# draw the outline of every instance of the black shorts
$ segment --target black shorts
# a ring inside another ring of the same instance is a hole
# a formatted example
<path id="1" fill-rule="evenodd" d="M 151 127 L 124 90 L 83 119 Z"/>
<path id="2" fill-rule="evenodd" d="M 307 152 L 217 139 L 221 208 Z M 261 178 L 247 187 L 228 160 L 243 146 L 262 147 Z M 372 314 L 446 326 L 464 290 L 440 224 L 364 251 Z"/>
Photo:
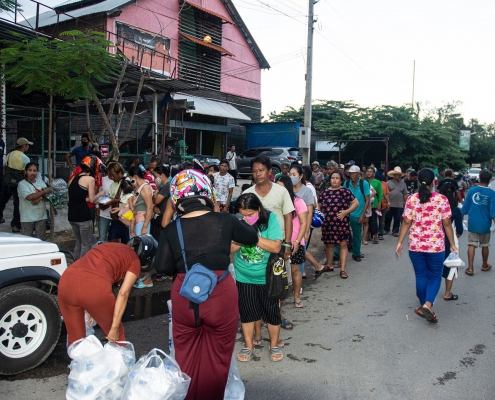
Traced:
<path id="1" fill-rule="evenodd" d="M 290 257 L 291 264 L 299 265 L 305 262 L 305 254 L 306 250 L 304 245 L 300 245 L 296 253 Z"/>
<path id="2" fill-rule="evenodd" d="M 112 220 L 110 225 L 108 239 L 110 241 L 120 239 L 121 243 L 125 243 L 126 244 L 130 239 L 130 232 L 129 227 L 126 226 L 121 222 L 117 220 Z"/>
<path id="3" fill-rule="evenodd" d="M 266 297 L 266 285 L 250 284 L 237 281 L 236 283 L 238 290 L 238 301 L 239 311 L 242 323 L 248 323 L 257 321 L 261 319 L 265 322 L 271 325 L 280 325 L 281 321 L 279 304 L 279 300 L 271 300 Z"/>

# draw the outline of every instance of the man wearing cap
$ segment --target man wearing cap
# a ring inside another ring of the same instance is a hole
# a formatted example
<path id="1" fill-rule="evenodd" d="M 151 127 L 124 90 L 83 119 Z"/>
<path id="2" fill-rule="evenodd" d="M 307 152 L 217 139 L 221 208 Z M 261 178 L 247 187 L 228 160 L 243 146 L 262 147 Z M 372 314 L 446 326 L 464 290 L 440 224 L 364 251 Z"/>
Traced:
<path id="1" fill-rule="evenodd" d="M 368 209 L 370 198 L 370 187 L 368 182 L 361 179 L 360 175 L 361 171 L 359 167 L 355 165 L 349 167 L 350 181 L 344 182 L 344 187 L 350 190 L 359 203 L 359 207 L 350 214 L 350 224 L 352 231 L 352 252 L 353 250 L 352 258 L 359 263 L 361 260 L 362 226 L 363 222 L 364 223 L 366 211 Z"/>
<path id="2" fill-rule="evenodd" d="M 387 185 L 389 189 L 389 202 L 390 208 L 387 212 L 385 219 L 384 233 L 386 234 L 390 233 L 391 222 L 393 217 L 394 221 L 392 232 L 393 236 L 398 237 L 402 218 L 402 214 L 404 210 L 404 207 L 408 197 L 408 193 L 406 185 L 400 178 L 405 175 L 399 166 L 398 166 L 387 173 L 388 176 L 394 179 L 388 180 Z"/>
<path id="3" fill-rule="evenodd" d="M 17 185 L 19 181 L 23 179 L 23 172 L 30 159 L 25 154 L 33 143 L 28 141 L 26 138 L 22 137 L 17 140 L 17 148 L 7 155 L 5 163 L 3 167 L 3 176 L 7 175 L 9 182 L 4 178 L 3 191 L 0 201 L 0 223 L 4 223 L 3 213 L 10 198 L 13 196 L 14 208 L 13 218 L 11 222 L 12 233 L 21 233 L 21 226 L 19 208 L 19 199 L 17 193 Z"/>
<path id="4" fill-rule="evenodd" d="M 90 145 L 89 136 L 86 132 L 81 135 L 81 146 L 75 147 L 67 154 L 66 153 L 65 159 L 72 172 L 75 168 L 72 164 L 70 159 L 74 155 L 76 160 L 75 166 L 79 166 L 81 162 L 93 149 L 93 145 Z"/>

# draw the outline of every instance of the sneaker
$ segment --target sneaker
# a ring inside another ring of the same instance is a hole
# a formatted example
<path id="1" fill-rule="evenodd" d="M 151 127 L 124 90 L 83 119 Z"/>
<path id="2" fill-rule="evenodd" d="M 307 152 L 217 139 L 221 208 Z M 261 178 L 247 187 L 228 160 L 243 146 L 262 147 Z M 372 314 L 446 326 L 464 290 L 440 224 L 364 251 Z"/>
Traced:
<path id="1" fill-rule="evenodd" d="M 392 236 L 395 237 L 399 237 L 399 233 L 393 233 Z"/>
<path id="2" fill-rule="evenodd" d="M 355 256 L 352 257 L 354 261 L 359 262 L 361 262 L 361 257 L 353 257 Z"/>
<path id="3" fill-rule="evenodd" d="M 384 240 L 384 239 L 383 235 L 379 235 L 378 238 L 380 240 Z"/>
<path id="4" fill-rule="evenodd" d="M 373 244 L 378 244 L 379 243 L 378 239 L 373 239 Z"/>

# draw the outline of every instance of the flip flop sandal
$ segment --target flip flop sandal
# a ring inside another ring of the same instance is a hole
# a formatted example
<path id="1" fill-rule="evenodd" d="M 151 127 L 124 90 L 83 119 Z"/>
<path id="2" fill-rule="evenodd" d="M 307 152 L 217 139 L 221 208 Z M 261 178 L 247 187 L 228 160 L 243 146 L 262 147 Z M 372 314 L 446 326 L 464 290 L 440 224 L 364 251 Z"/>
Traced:
<path id="1" fill-rule="evenodd" d="M 487 265 L 487 267 L 485 268 L 481 268 L 481 271 L 488 271 L 492 268 L 492 264 L 488 262 Z"/>
<path id="2" fill-rule="evenodd" d="M 426 318 L 424 314 L 421 311 L 420 313 L 421 307 L 417 307 L 419 308 L 415 308 L 414 311 L 414 312 L 422 318 Z"/>
<path id="3" fill-rule="evenodd" d="M 340 273 L 340 277 L 343 279 L 347 279 L 348 277 L 348 275 L 346 271 L 341 271 Z"/>
<path id="4" fill-rule="evenodd" d="M 269 355 L 270 353 L 270 360 L 273 362 L 278 362 L 283 360 L 283 352 L 282 351 L 279 347 L 272 347 L 274 348 L 270 348 Z M 282 357 L 278 358 L 275 357 L 278 356 L 281 355 Z"/>
<path id="5" fill-rule="evenodd" d="M 466 274 L 469 276 L 473 276 L 474 274 L 474 272 L 475 271 L 471 270 L 466 269 L 465 271 L 465 275 Z"/>
<path id="6" fill-rule="evenodd" d="M 364 245 L 368 245 L 368 241 L 362 241 L 363 246 Z"/>
<path id="7" fill-rule="evenodd" d="M 294 326 L 292 322 L 287 319 L 283 319 L 281 322 L 281 327 L 284 329 L 288 330 L 292 330 Z M 290 325 L 290 327 L 287 326 Z"/>
<path id="8" fill-rule="evenodd" d="M 449 301 L 454 300 L 458 300 L 458 295 L 452 294 L 451 295 L 449 298 L 445 298 L 444 296 L 444 300 Z"/>
<path id="9" fill-rule="evenodd" d="M 153 287 L 153 283 L 148 284 L 144 284 L 142 281 L 138 281 L 138 283 L 134 284 L 133 287 L 136 288 L 141 289 L 145 288 L 149 288 Z"/>
<path id="10" fill-rule="evenodd" d="M 248 348 L 244 348 L 238 353 L 237 358 L 239 362 L 250 362 L 253 357 L 253 351 Z"/>
<path id="11" fill-rule="evenodd" d="M 254 338 L 253 336 L 253 344 L 254 346 L 258 346 L 262 345 L 262 338 Z"/>
<path id="12" fill-rule="evenodd" d="M 297 308 L 304 308 L 302 301 L 298 301 L 300 302 L 294 302 L 294 307 Z"/>
<path id="13" fill-rule="evenodd" d="M 428 322 L 433 323 L 437 323 L 438 321 L 438 319 L 435 313 L 427 307 L 422 307 L 421 309 L 424 315 Z"/>
<path id="14" fill-rule="evenodd" d="M 315 281 L 325 272 L 325 268 L 320 269 L 322 270 L 316 271 L 315 272 L 314 276 L 313 281 Z"/>
<path id="15" fill-rule="evenodd" d="M 173 279 L 166 276 L 167 275 L 163 275 L 159 277 L 157 277 L 156 281 L 159 282 L 172 282 L 173 280 Z"/>

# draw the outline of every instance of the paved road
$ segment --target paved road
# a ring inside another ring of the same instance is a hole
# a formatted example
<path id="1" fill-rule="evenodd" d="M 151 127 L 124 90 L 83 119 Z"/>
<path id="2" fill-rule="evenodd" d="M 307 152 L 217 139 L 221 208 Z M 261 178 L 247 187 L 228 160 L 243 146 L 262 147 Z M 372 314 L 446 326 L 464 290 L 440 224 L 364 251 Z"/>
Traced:
<path id="1" fill-rule="evenodd" d="M 285 359 L 279 363 L 269 362 L 268 343 L 254 352 L 260 360 L 238 365 L 246 387 L 246 399 L 302 399 L 306 400 L 335 399 L 495 399 L 495 384 L 493 373 L 495 366 L 495 319 L 493 313 L 495 302 L 495 271 L 480 272 L 480 254 L 476 255 L 476 274 L 470 278 L 462 272 L 452 291 L 460 296 L 458 301 L 442 301 L 442 291 L 434 308 L 440 320 L 438 324 L 429 324 L 414 314 L 413 308 L 417 306 L 414 275 L 407 253 L 398 261 L 394 254 L 396 239 L 386 235 L 386 240 L 377 245 L 362 246 L 365 257 L 361 264 L 350 260 L 348 268 L 349 279 L 342 281 L 337 272 L 325 273 L 316 283 L 304 280 L 304 309 L 294 309 L 288 302 L 284 313 L 296 325 L 292 331 L 282 331 L 282 338 L 286 340 Z M 69 363 L 60 355 L 58 359 L 59 366 L 44 376 L 57 375 L 43 379 L 32 378 L 0 382 L 0 398 L 45 399 L 64 399 L 67 371 L 64 366 Z M 168 327 L 165 315 L 144 320 L 125 323 L 127 338 L 135 344 L 138 357 L 154 347 L 167 349 Z M 315 236 L 311 246 L 318 258 L 323 259 L 319 238 Z M 461 255 L 465 260 L 467 234 L 460 239 Z M 243 347 L 239 336 L 236 351 Z M 265 329 L 262 337 L 268 337 Z"/>

